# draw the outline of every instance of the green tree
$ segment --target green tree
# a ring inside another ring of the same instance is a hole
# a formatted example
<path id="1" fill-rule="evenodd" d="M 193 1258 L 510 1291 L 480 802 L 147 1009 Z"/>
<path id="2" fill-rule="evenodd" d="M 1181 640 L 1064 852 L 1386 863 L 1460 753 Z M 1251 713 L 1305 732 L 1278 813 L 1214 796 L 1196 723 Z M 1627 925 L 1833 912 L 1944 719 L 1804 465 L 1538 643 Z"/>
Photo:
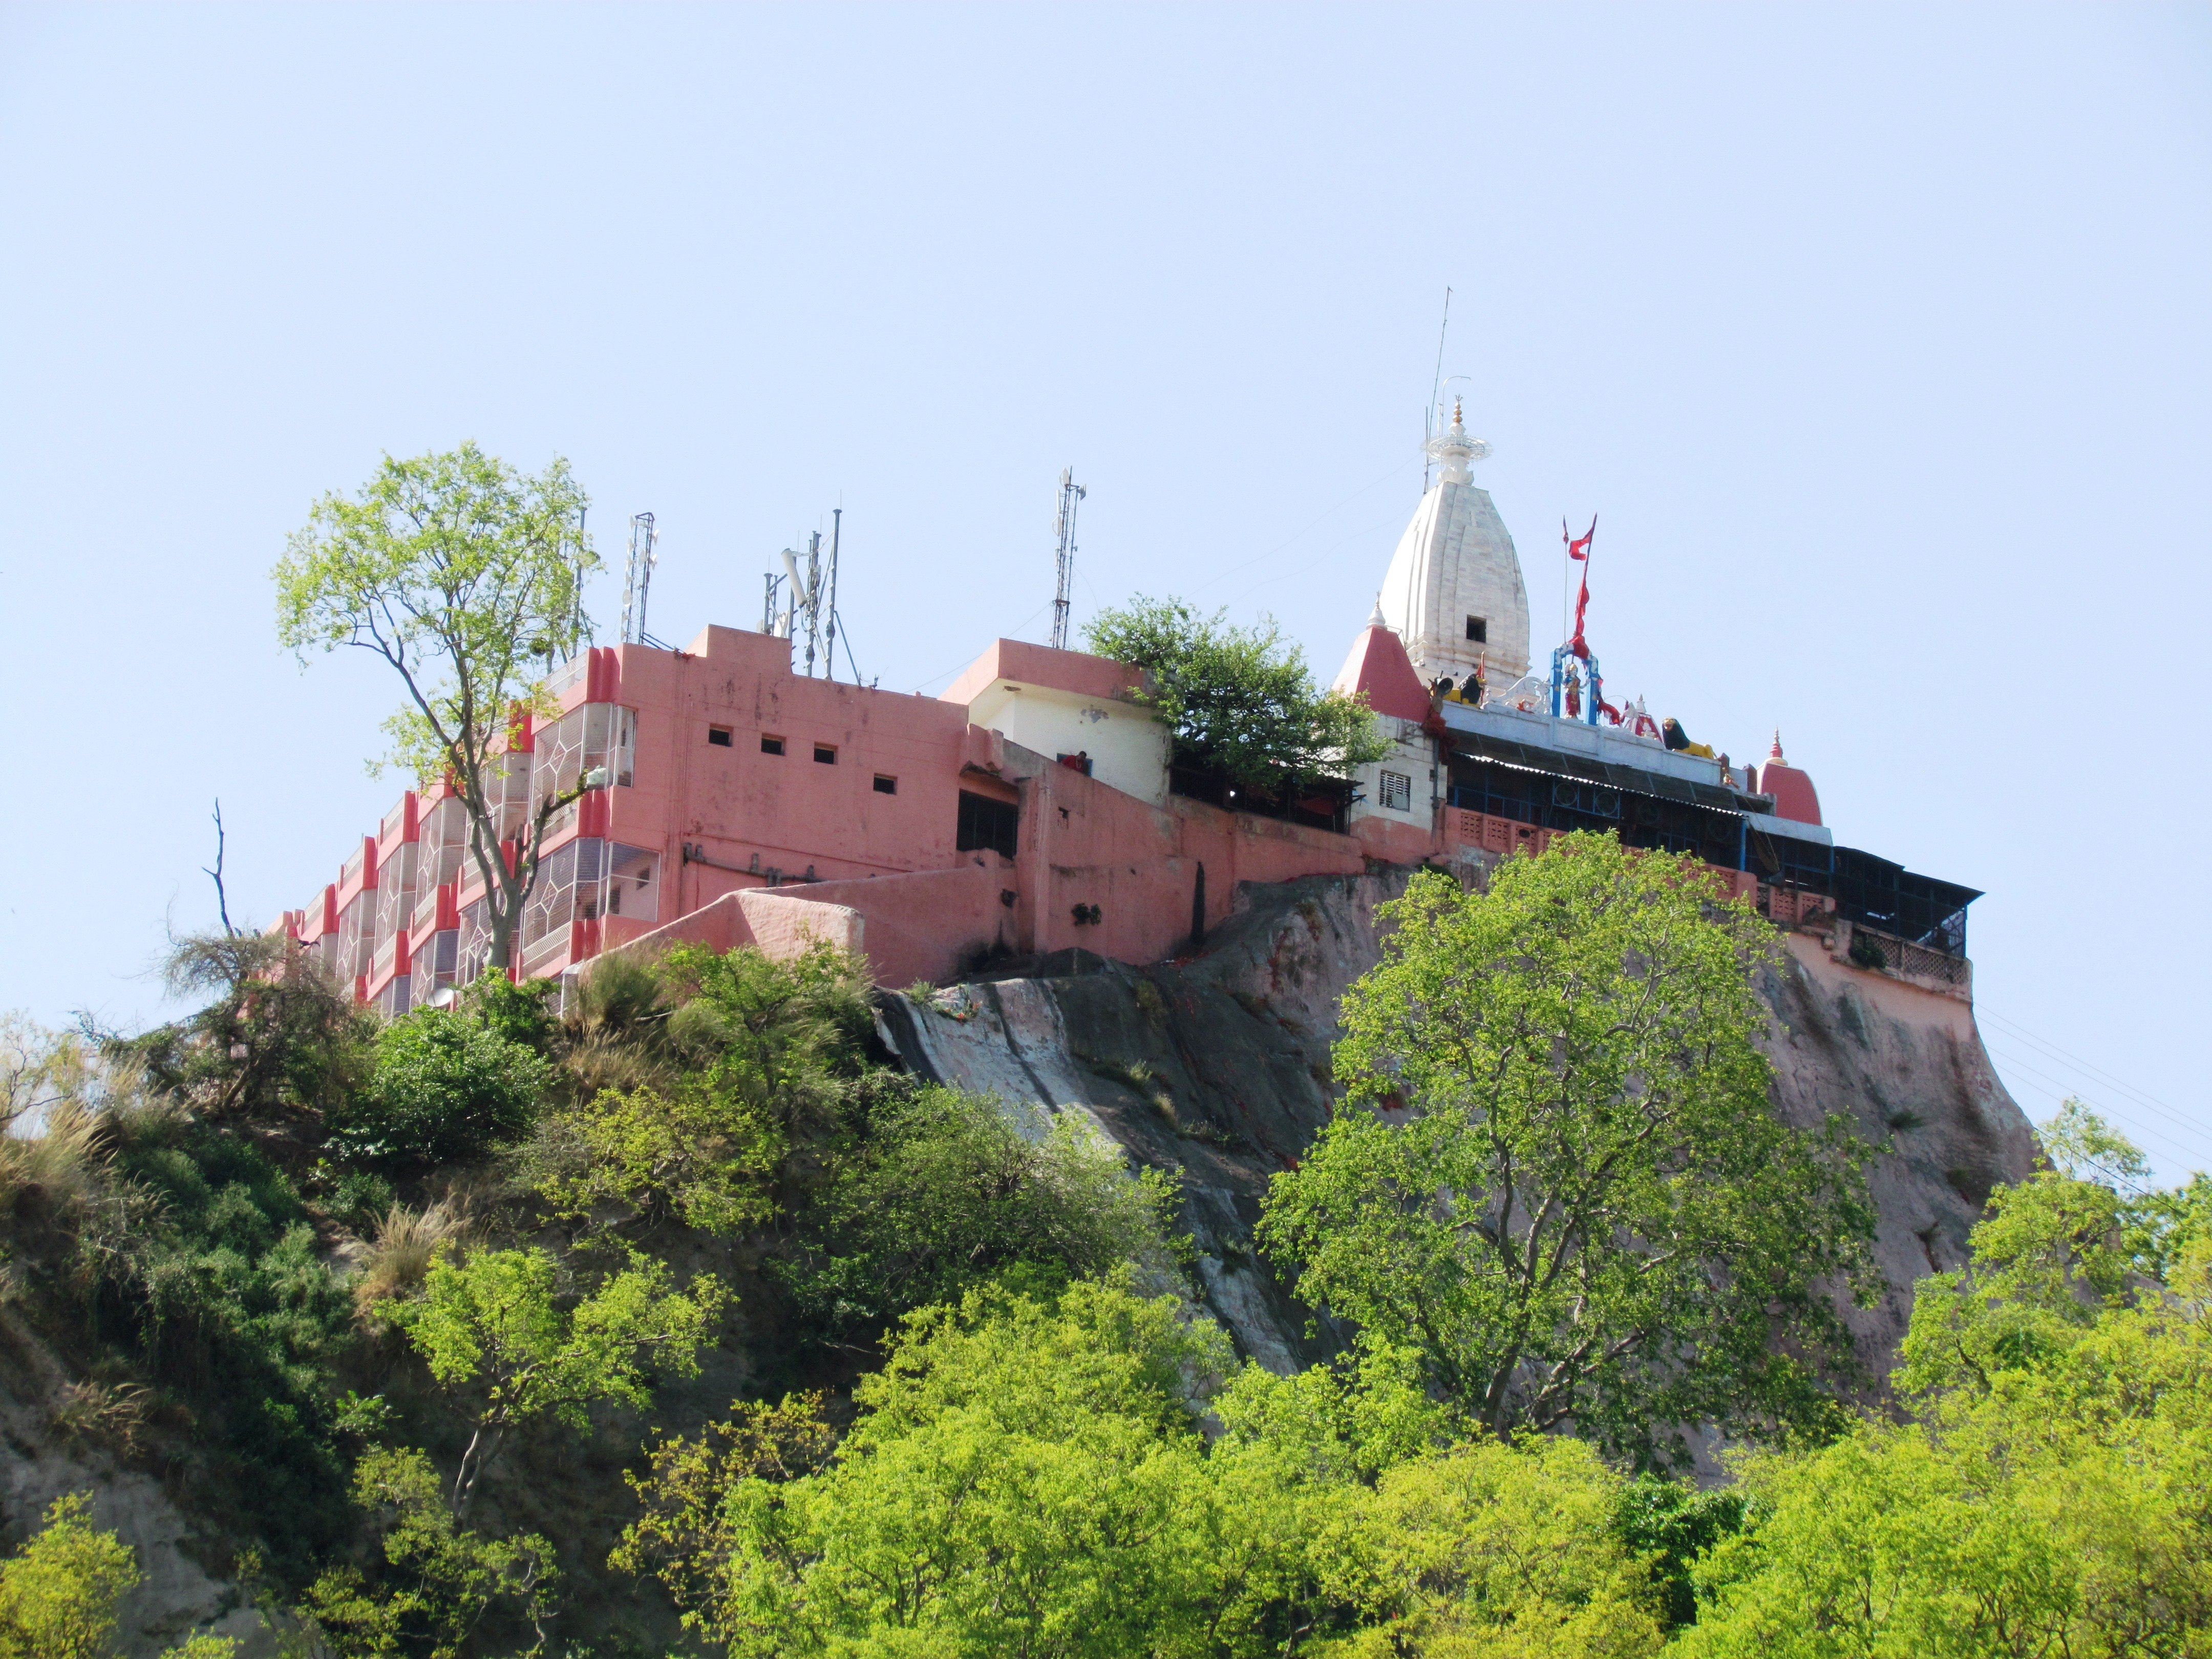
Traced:
<path id="1" fill-rule="evenodd" d="M 2165 1282 L 2142 1273 L 2120 1219 L 2130 1202 L 2110 1186 L 2046 1172 L 1996 1194 L 1972 1236 L 1970 1267 L 1920 1281 L 1897 1384 L 1913 1416 L 1904 1426 L 1866 1422 L 1833 1446 L 1750 1458 L 1741 1471 L 1749 1504 L 1743 1533 L 1722 1541 L 1697 1569 L 1705 1601 L 1689 1653 L 1795 1659 L 1856 1656 L 2187 1655 L 2212 1651 L 2212 1238 L 2184 1238 Z M 2115 1135 L 2097 1164 L 2109 1176 L 2124 1170 L 2134 1150 Z"/>
<path id="2" fill-rule="evenodd" d="M 1200 1434 L 1182 1399 L 1188 1378 L 1203 1382 L 1227 1357 L 1212 1327 L 1188 1323 L 1172 1297 L 1146 1301 L 1117 1287 L 1079 1284 L 1054 1304 L 978 1291 L 961 1307 L 912 1315 L 884 1370 L 863 1380 L 854 1397 L 861 1415 L 830 1466 L 787 1480 L 750 1473 L 725 1489 L 701 1559 L 663 1549 L 657 1565 L 696 1629 L 738 1656 L 942 1654 L 1105 1656 L 1209 1650 L 1199 1642 L 1218 1559 Z M 684 1482 L 657 1477 L 645 1489 L 653 1513 L 682 1514 Z M 681 1532 L 665 1524 L 632 1531 L 632 1559 Z"/>
<path id="3" fill-rule="evenodd" d="M 561 1296 L 561 1266 L 546 1249 L 531 1249 L 442 1255 L 430 1268 L 419 1298 L 386 1304 L 386 1316 L 403 1329 L 440 1384 L 470 1401 L 474 1428 L 453 1483 L 453 1509 L 464 1514 L 483 1474 L 515 1425 L 548 1415 L 572 1430 L 585 1428 L 592 1405 L 611 1401 L 641 1409 L 650 1402 L 652 1371 L 684 1376 L 698 1375 L 697 1349 L 707 1341 L 729 1299 L 726 1289 L 710 1275 L 700 1275 L 683 1291 L 673 1290 L 665 1264 L 641 1258 L 579 1298 Z"/>
<path id="4" fill-rule="evenodd" d="M 376 1038 L 374 1066 L 363 1089 L 327 1115 L 332 1147 L 346 1157 L 374 1163 L 434 1164 L 473 1157 L 496 1141 L 514 1137 L 528 1127 L 556 1072 L 538 1053 L 456 1009 L 424 1006 L 388 1024 Z"/>
<path id="5" fill-rule="evenodd" d="M 1090 649 L 1143 670 L 1148 677 L 1136 700 L 1157 710 L 1170 729 L 1180 763 L 1220 770 L 1238 788 L 1287 795 L 1311 777 L 1340 777 L 1389 752 L 1373 716 L 1364 702 L 1318 687 L 1298 647 L 1284 641 L 1279 626 L 1269 618 L 1248 629 L 1227 625 L 1222 612 L 1203 617 L 1184 600 L 1136 598 L 1125 606 L 1102 611 L 1087 626 Z"/>
<path id="6" fill-rule="evenodd" d="M 55 1499 L 45 1512 L 43 1526 L 0 1567 L 0 1659 L 114 1659 L 113 1635 L 120 1601 L 143 1581 L 135 1553 L 113 1533 L 92 1525 L 90 1494 L 75 1492 Z M 231 1638 L 199 1634 L 165 1653 L 162 1659 L 233 1659 L 237 1645 Z"/>
<path id="7" fill-rule="evenodd" d="M 997 1102 L 939 1087 L 884 1097 L 829 1184 L 799 1217 L 799 1249 L 778 1266 L 803 1310 L 830 1338 L 871 1344 L 907 1311 L 930 1304 L 954 1302 L 989 1276 L 1020 1268 L 1037 1289 L 1108 1273 L 1125 1261 L 1164 1261 L 1177 1193 L 1174 1178 L 1147 1170 L 1133 1179 L 1120 1148 L 1064 1115 L 1041 1141 L 1018 1133 Z"/>
<path id="8" fill-rule="evenodd" d="M 426 785 L 443 776 L 458 791 L 471 824 L 470 850 L 484 887 L 492 963 L 504 966 L 536 877 L 544 825 L 584 785 L 538 801 L 512 868 L 501 855 L 501 800 L 516 721 L 522 710 L 544 708 L 538 689 L 542 666 L 589 640 L 580 584 L 599 562 L 581 526 L 587 500 L 559 458 L 536 477 L 525 476 L 468 442 L 457 450 L 400 460 L 389 456 L 355 499 L 333 491 L 319 501 L 275 569 L 279 642 L 300 656 L 352 646 L 375 653 L 400 678 L 407 701 L 385 725 L 392 744 L 387 757 Z"/>
<path id="9" fill-rule="evenodd" d="M 1409 1106 L 1409 1122 L 1352 1109 L 1328 1126 L 1299 1169 L 1274 1177 L 1261 1229 L 1265 1248 L 1295 1267 L 1300 1292 L 1421 1357 L 1431 1380 L 1494 1437 L 1565 1426 L 1645 1466 L 1681 1461 L 1680 1423 L 1715 1423 L 1741 1434 L 1831 1425 L 1834 1413 L 1821 1377 L 1849 1373 L 1851 1346 L 1827 1287 L 1866 1275 L 1872 1216 L 1860 1169 L 1866 1149 L 1836 1120 L 1809 1133 L 1782 1123 L 1770 1102 L 1771 1068 L 1756 1044 L 1768 1022 L 1751 979 L 1774 959 L 1773 932 L 1742 901 L 1723 902 L 1694 857 L 1626 852 L 1608 836 L 1573 836 L 1540 857 L 1505 860 L 1483 892 L 1464 893 L 1449 876 L 1425 872 L 1389 908 L 1383 960 L 1346 994 L 1336 1069 L 1356 1103 Z"/>
<path id="10" fill-rule="evenodd" d="M 1349 1506 L 1349 1547 L 1336 1552 L 1325 1577 L 1333 1593 L 1363 1607 L 1364 1629 L 1328 1651 L 1347 1659 L 1386 1659 L 1402 1654 L 1433 1655 L 1443 1659 L 1642 1659 L 1663 1644 L 1650 1573 L 1612 1527 L 1624 1483 L 1587 1444 L 1570 1438 L 1531 1437 L 1514 1446 L 1490 1440 L 1389 1468 L 1364 1501 Z"/>
<path id="11" fill-rule="evenodd" d="M 436 1471 L 419 1449 L 377 1448 L 364 1455 L 356 1473 L 355 1502 L 368 1515 L 384 1562 L 374 1579 L 350 1564 L 326 1569 L 309 1588 L 300 1609 L 314 1625 L 335 1659 L 389 1659 L 396 1655 L 455 1659 L 489 1612 L 504 1606 L 531 1625 L 538 1638 L 532 1654 L 544 1653 L 559 1577 L 551 1545 L 535 1533 L 491 1540 L 462 1527 L 446 1504 Z"/>

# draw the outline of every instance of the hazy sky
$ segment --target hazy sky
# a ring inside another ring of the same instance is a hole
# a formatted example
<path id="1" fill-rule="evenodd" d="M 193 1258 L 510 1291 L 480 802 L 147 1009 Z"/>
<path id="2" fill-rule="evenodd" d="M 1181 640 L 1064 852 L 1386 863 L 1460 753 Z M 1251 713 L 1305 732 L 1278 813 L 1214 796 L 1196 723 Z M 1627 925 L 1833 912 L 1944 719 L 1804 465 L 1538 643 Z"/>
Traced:
<path id="1" fill-rule="evenodd" d="M 845 507 L 845 614 L 862 675 L 933 691 L 995 635 L 1044 636 L 1058 470 L 1085 481 L 1078 616 L 1140 591 L 1274 616 L 1333 674 L 1413 507 L 1442 296 L 1455 290 L 1444 369 L 1496 454 L 1477 470 L 1518 540 L 1541 636 L 1558 613 L 1558 520 L 1601 515 L 1590 631 L 1609 683 L 1742 757 L 1778 728 L 1844 842 L 1988 890 L 1970 923 L 1984 1033 L 2032 1117 L 2077 1091 L 2138 1137 L 2169 1176 L 2212 1163 L 2200 1055 L 2205 1014 L 2207 464 L 2212 182 L 2212 10 L 2127 6 L 1250 8 L 10 7 L 0 11 L 0 629 L 21 765 L 6 823 L 0 1006 L 131 1023 L 158 1016 L 162 932 L 212 920 L 210 802 L 222 799 L 234 908 L 259 921 L 311 899 L 398 789 L 363 772 L 395 690 L 365 657 L 296 665 L 275 648 L 268 569 L 319 491 L 359 485 L 380 458 L 475 440 L 520 465 L 571 458 L 610 564 L 594 607 L 611 638 L 627 515 L 650 508 L 665 531 L 651 627 L 679 643 L 709 620 L 752 625 L 775 551 Z"/>

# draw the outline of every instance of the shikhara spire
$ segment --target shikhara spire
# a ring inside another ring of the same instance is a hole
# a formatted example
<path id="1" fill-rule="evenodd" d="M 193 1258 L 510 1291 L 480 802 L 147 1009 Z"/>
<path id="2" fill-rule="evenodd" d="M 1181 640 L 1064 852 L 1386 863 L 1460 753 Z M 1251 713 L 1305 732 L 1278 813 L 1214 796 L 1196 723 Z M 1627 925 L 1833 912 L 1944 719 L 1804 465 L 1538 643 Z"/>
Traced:
<path id="1" fill-rule="evenodd" d="M 1502 686 L 1517 680 L 1528 671 L 1529 622 L 1527 597 L 1517 552 L 1487 493 L 1472 484 L 1471 465 L 1490 454 L 1491 445 L 1467 431 L 1462 404 L 1455 400 L 1450 425 L 1423 447 L 1431 460 L 1441 463 L 1441 476 L 1425 493 L 1392 558 L 1379 600 L 1380 615 L 1402 641 L 1414 669 L 1426 680 L 1443 676 L 1463 680 L 1487 657 L 1492 683 Z"/>

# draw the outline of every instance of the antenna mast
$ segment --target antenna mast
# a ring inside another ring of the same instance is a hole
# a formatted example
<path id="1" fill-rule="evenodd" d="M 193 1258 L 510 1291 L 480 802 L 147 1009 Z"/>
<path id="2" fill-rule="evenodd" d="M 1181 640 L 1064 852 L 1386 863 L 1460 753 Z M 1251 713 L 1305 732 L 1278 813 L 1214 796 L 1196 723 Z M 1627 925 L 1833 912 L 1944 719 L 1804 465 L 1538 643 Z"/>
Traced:
<path id="1" fill-rule="evenodd" d="M 1057 580 L 1051 643 L 1055 649 L 1066 649 L 1073 562 L 1077 548 L 1074 539 L 1078 505 L 1088 495 L 1085 488 L 1073 482 L 1072 468 L 1064 468 L 1060 476 L 1057 525 Z"/>
<path id="2" fill-rule="evenodd" d="M 633 514 L 621 623 L 621 640 L 626 643 L 646 643 L 646 617 L 651 574 L 657 562 L 655 516 L 650 512 Z"/>
<path id="3" fill-rule="evenodd" d="M 823 609 L 824 631 L 824 666 L 827 678 L 835 680 L 834 664 L 837 623 L 836 599 L 842 510 L 841 507 L 833 510 L 833 534 L 827 575 L 826 593 Z"/>
<path id="4" fill-rule="evenodd" d="M 1434 426 L 1440 410 L 1438 406 L 1442 378 L 1441 372 L 1449 321 L 1449 310 L 1452 290 L 1448 285 L 1445 293 L 1439 335 L 1439 344 L 1430 405 L 1425 410 L 1425 442 L 1434 437 Z M 1425 459 L 1424 477 L 1424 495 L 1430 486 L 1430 462 Z"/>

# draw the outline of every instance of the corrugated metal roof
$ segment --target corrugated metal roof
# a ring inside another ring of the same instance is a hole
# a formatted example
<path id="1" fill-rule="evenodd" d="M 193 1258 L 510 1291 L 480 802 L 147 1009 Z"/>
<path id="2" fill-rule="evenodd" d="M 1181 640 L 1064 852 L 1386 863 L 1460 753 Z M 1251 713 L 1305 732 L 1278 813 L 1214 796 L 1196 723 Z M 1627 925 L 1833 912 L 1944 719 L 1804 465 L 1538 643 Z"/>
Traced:
<path id="1" fill-rule="evenodd" d="M 1534 747 L 1486 734 L 1455 733 L 1456 751 L 1530 771 L 1571 777 L 1650 797 L 1690 804 L 1741 815 L 1747 810 L 1732 790 L 1684 780 L 1636 768 Z"/>

